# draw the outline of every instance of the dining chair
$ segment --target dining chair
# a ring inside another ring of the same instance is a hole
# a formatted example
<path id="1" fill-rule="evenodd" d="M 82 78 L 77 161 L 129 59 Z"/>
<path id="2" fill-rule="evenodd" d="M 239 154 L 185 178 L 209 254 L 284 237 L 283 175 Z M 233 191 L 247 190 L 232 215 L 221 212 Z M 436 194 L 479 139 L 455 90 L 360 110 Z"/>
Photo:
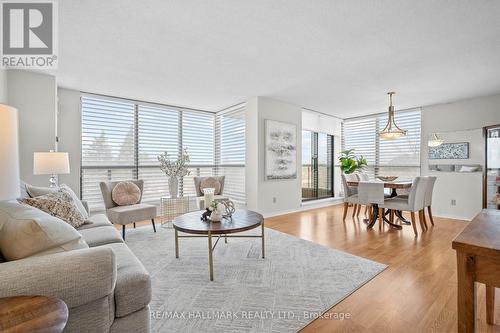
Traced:
<path id="1" fill-rule="evenodd" d="M 353 204 L 353 217 L 354 217 L 359 206 L 358 201 L 358 189 L 355 187 L 348 186 L 347 181 L 358 181 L 356 176 L 352 174 L 342 174 L 342 181 L 344 192 L 344 205 L 343 220 L 345 221 L 346 216 L 348 211 L 349 204 Z"/>
<path id="2" fill-rule="evenodd" d="M 356 173 L 356 174 L 358 181 L 369 181 L 370 179 L 368 174 L 364 172 L 358 172 L 360 173 Z M 369 206 L 367 204 L 365 207 L 364 215 L 367 216 L 368 214 L 368 210 Z M 359 208 L 356 215 L 357 216 L 359 216 L 360 210 Z"/>
<path id="3" fill-rule="evenodd" d="M 424 200 L 427 188 L 428 178 L 420 176 L 414 179 L 413 183 L 408 196 L 408 197 L 398 196 L 391 198 L 385 200 L 384 204 L 380 205 L 379 204 L 379 208 L 403 211 L 407 211 L 411 213 L 411 222 L 415 235 L 418 236 L 416 224 L 415 212 L 419 212 L 419 220 L 421 227 L 422 231 L 425 231 L 424 220 L 422 216 L 423 211 L 424 207 Z"/>
<path id="4" fill-rule="evenodd" d="M 424 208 L 427 207 L 429 218 L 432 225 L 434 226 L 434 224 L 432 212 L 431 208 L 432 202 L 432 198 L 434 186 L 437 179 L 437 177 L 435 176 L 428 176 L 427 181 L 426 191 L 424 201 Z"/>
<path id="5" fill-rule="evenodd" d="M 358 195 L 359 203 L 373 208 L 369 218 L 372 219 L 378 217 L 379 221 L 379 225 L 382 226 L 383 222 L 383 209 L 378 206 L 384 204 L 384 182 L 368 181 L 360 181 L 358 187 Z"/>

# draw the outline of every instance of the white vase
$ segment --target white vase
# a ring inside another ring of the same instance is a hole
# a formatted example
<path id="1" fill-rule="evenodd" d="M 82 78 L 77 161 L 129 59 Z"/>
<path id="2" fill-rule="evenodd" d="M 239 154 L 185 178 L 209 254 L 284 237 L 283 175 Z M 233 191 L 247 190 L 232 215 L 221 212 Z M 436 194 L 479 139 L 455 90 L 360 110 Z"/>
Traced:
<path id="1" fill-rule="evenodd" d="M 210 220 L 214 222 L 220 222 L 222 218 L 222 214 L 217 210 L 216 210 L 212 212 L 210 216 Z"/>
<path id="2" fill-rule="evenodd" d="M 177 198 L 178 196 L 178 178 L 173 176 L 171 176 L 169 180 L 169 193 L 171 198 Z"/>

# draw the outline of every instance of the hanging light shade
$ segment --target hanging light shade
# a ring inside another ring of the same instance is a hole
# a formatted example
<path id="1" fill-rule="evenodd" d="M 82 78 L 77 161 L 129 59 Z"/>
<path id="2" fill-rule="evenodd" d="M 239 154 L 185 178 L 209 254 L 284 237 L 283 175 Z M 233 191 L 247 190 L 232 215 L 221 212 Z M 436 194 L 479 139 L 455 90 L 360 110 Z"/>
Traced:
<path id="1" fill-rule="evenodd" d="M 392 97 L 396 92 L 388 92 L 389 97 L 390 101 L 390 105 L 388 109 L 388 121 L 384 129 L 381 131 L 379 133 L 380 138 L 386 140 L 394 140 L 406 135 L 407 131 L 399 128 L 396 124 L 394 118 L 394 107 L 392 103 Z"/>
<path id="2" fill-rule="evenodd" d="M 438 137 L 437 133 L 433 133 L 428 141 L 428 146 L 431 147 L 435 147 L 439 146 L 444 143 L 444 140 Z"/>

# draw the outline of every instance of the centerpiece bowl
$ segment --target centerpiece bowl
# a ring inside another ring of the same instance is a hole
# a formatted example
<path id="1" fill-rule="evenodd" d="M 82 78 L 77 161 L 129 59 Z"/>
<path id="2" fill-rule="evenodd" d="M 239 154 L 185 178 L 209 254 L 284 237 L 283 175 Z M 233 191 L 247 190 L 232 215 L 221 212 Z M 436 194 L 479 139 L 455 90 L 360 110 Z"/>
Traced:
<path id="1" fill-rule="evenodd" d="M 399 177 L 395 176 L 378 176 L 377 178 L 382 181 L 386 182 L 390 182 L 395 180 Z"/>

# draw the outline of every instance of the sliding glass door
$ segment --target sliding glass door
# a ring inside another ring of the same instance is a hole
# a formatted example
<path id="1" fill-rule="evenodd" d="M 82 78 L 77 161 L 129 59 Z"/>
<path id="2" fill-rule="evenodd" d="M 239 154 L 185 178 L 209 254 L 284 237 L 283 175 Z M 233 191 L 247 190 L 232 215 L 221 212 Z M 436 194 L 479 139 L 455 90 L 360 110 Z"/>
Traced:
<path id="1" fill-rule="evenodd" d="M 303 130 L 302 135 L 302 200 L 305 201 L 331 197 L 334 195 L 333 188 L 333 136 L 326 134 Z"/>

